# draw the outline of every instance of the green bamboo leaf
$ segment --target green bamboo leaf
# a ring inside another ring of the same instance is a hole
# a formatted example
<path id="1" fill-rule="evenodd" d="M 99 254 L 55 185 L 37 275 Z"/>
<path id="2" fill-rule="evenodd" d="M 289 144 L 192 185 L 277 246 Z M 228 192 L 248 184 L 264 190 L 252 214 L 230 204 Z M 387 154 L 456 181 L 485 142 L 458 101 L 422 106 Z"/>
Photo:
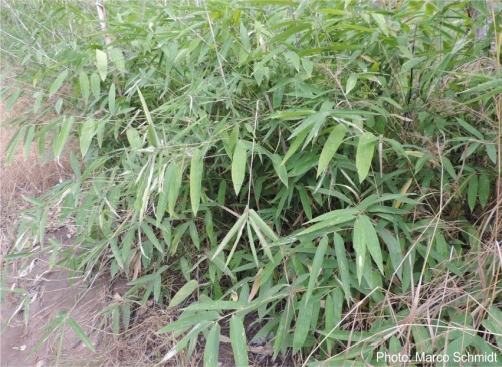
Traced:
<path id="1" fill-rule="evenodd" d="M 424 57 L 417 58 L 409 60 L 403 64 L 403 65 L 401 68 L 400 74 L 404 74 L 406 73 L 413 68 L 428 58 L 424 56 Z"/>
<path id="2" fill-rule="evenodd" d="M 248 217 L 248 211 L 245 211 L 236 222 L 234 225 L 228 232 L 216 250 L 213 254 L 211 258 L 212 262 L 216 257 L 226 246 L 232 237 L 239 232 L 241 232 L 244 225 Z"/>
<path id="3" fill-rule="evenodd" d="M 55 143 L 54 146 L 54 156 L 59 157 L 69 136 L 72 127 L 75 121 L 75 119 L 72 115 L 71 117 L 65 118 L 62 126 Z"/>
<path id="4" fill-rule="evenodd" d="M 53 96 L 56 92 L 57 93 L 66 79 L 69 73 L 68 70 L 65 70 L 61 72 L 56 79 L 52 84 L 49 91 L 49 97 Z"/>
<path id="5" fill-rule="evenodd" d="M 312 209 L 307 191 L 303 185 L 297 185 L 296 188 L 297 189 L 299 193 L 302 206 L 308 219 L 311 220 L 313 219 L 312 214 Z"/>
<path id="6" fill-rule="evenodd" d="M 482 174 L 479 178 L 478 187 L 478 192 L 479 200 L 481 204 L 482 208 L 484 208 L 487 203 L 489 198 L 490 188 L 490 182 L 488 177 L 486 174 Z"/>
<path id="7" fill-rule="evenodd" d="M 281 181 L 287 188 L 288 186 L 288 178 L 286 166 L 281 164 L 281 158 L 278 154 L 274 154 L 270 156 L 270 157 L 272 161 L 274 169 Z"/>
<path id="8" fill-rule="evenodd" d="M 220 327 L 218 323 L 215 323 L 209 332 L 206 339 L 206 343 L 204 353 L 204 367 L 219 367 L 218 357 L 219 353 L 220 335 Z"/>
<path id="9" fill-rule="evenodd" d="M 148 238 L 153 244 L 159 252 L 163 254 L 164 253 L 164 249 L 157 238 L 157 237 L 151 228 L 146 222 L 142 222 L 141 224 L 141 228 Z"/>
<path id="10" fill-rule="evenodd" d="M 116 88 L 114 83 L 112 83 L 109 90 L 108 101 L 108 106 L 111 113 L 114 113 L 115 111 L 115 104 Z"/>
<path id="11" fill-rule="evenodd" d="M 95 73 L 93 73 L 90 80 L 91 82 L 91 90 L 93 94 L 93 95 L 96 99 L 100 97 L 100 93 L 101 83 L 99 75 Z"/>
<path id="12" fill-rule="evenodd" d="M 247 342 L 245 330 L 243 323 L 242 318 L 234 314 L 230 320 L 230 338 L 234 357 L 234 361 L 236 366 L 248 366 L 249 364 L 247 349 Z"/>
<path id="13" fill-rule="evenodd" d="M 374 135 L 370 132 L 365 132 L 360 136 L 357 148 L 356 159 L 356 167 L 358 172 L 359 180 L 362 183 L 367 176 L 371 165 L 372 158 L 374 153 L 375 139 Z"/>
<path id="14" fill-rule="evenodd" d="M 83 122 L 82 128 L 80 134 L 80 146 L 82 157 L 86 157 L 85 156 L 89 148 L 95 133 L 95 129 L 96 121 L 91 118 L 90 118 Z"/>
<path id="15" fill-rule="evenodd" d="M 497 161 L 497 147 L 496 145 L 491 143 L 488 143 L 484 145 L 488 156 L 492 162 L 493 163 L 495 164 Z"/>
<path id="16" fill-rule="evenodd" d="M 263 63 L 259 62 L 261 63 L 256 63 L 255 62 L 253 75 L 256 81 L 258 86 L 260 86 L 266 73 L 266 69 L 263 64 Z"/>
<path id="17" fill-rule="evenodd" d="M 182 179 L 183 172 L 181 164 L 178 164 L 173 161 L 169 166 L 173 165 L 173 175 L 169 186 L 168 193 L 168 210 L 170 215 L 173 216 L 175 215 L 175 209 L 179 196 L 179 192 L 181 187 Z"/>
<path id="18" fill-rule="evenodd" d="M 423 354 L 430 355 L 433 351 L 432 344 L 432 340 L 431 336 L 425 327 L 421 325 L 413 325 L 412 328 L 412 332 L 416 347 L 420 353 L 425 353 Z"/>
<path id="19" fill-rule="evenodd" d="M 148 123 L 147 135 L 151 145 L 156 148 L 159 146 L 159 141 L 149 109 L 143 96 L 139 88 L 140 87 L 137 87 L 137 91 L 141 101 L 144 113 Z"/>
<path id="20" fill-rule="evenodd" d="M 157 334 L 162 334 L 176 331 L 185 329 L 197 324 L 203 321 L 212 321 L 221 318 L 217 311 L 208 311 L 206 312 L 200 312 L 194 315 L 186 316 L 182 316 L 177 320 L 164 327 L 157 331 Z"/>
<path id="21" fill-rule="evenodd" d="M 309 132 L 307 128 L 299 134 L 298 135 L 292 143 L 287 152 L 281 164 L 284 165 L 289 158 L 295 153 L 302 144 Z"/>
<path id="22" fill-rule="evenodd" d="M 299 72 L 300 68 L 300 59 L 297 53 L 289 50 L 284 53 L 284 55 L 285 59 L 291 63 L 293 65 L 297 72 Z"/>
<path id="23" fill-rule="evenodd" d="M 357 218 L 354 225 L 353 234 L 353 245 L 355 252 L 356 260 L 356 264 L 358 283 L 361 284 L 362 277 L 364 272 L 364 267 L 366 251 L 366 229 L 364 225 L 360 220 L 360 218 Z"/>
<path id="24" fill-rule="evenodd" d="M 117 237 L 113 237 L 115 238 L 111 238 L 109 242 L 110 248 L 112 251 L 113 257 L 117 263 L 120 269 L 124 270 L 124 263 L 121 254 L 117 245 Z"/>
<path id="25" fill-rule="evenodd" d="M 235 193 L 238 195 L 244 181 L 247 159 L 247 153 L 246 146 L 244 142 L 239 139 L 236 144 L 232 159 L 231 174 Z"/>
<path id="26" fill-rule="evenodd" d="M 378 230 L 378 234 L 385 243 L 389 251 L 390 258 L 392 266 L 397 275 L 399 279 L 402 279 L 402 267 L 400 267 L 403 257 L 401 246 L 395 236 L 390 233 L 384 229 Z"/>
<path id="27" fill-rule="evenodd" d="M 308 302 L 308 293 L 305 293 L 302 298 L 299 307 L 298 317 L 296 323 L 295 332 L 293 338 L 293 354 L 295 355 L 304 345 L 306 339 L 308 335 L 312 332 L 310 326 L 313 316 L 313 311 L 314 305 L 313 301 Z"/>
<path id="28" fill-rule="evenodd" d="M 378 13 L 371 13 L 372 16 L 377 23 L 383 33 L 387 36 L 389 35 L 388 32 L 388 27 L 385 18 L 382 14 Z"/>
<path id="29" fill-rule="evenodd" d="M 261 229 L 258 223 L 257 224 L 251 215 L 249 218 L 249 222 L 247 222 L 251 225 L 259 240 L 265 253 L 272 262 L 273 260 L 273 256 L 271 252 L 270 247 L 262 233 Z"/>
<path id="30" fill-rule="evenodd" d="M 4 113 L 7 114 L 11 109 L 14 105 L 22 93 L 22 90 L 18 89 L 16 89 L 10 96 L 5 106 Z"/>
<path id="31" fill-rule="evenodd" d="M 88 103 L 88 101 L 90 94 L 90 90 L 89 79 L 87 75 L 88 74 L 83 71 L 82 71 L 79 76 L 79 84 L 81 93 L 86 104 Z"/>
<path id="32" fill-rule="evenodd" d="M 356 85 L 358 77 L 358 73 L 354 73 L 349 76 L 349 77 L 346 84 L 346 89 L 345 93 L 347 94 L 351 93 L 350 92 Z"/>
<path id="33" fill-rule="evenodd" d="M 121 49 L 117 48 L 113 48 L 109 50 L 108 51 L 109 55 L 111 59 L 114 63 L 118 71 L 123 72 L 125 72 L 125 63 L 123 53 Z"/>
<path id="34" fill-rule="evenodd" d="M 135 128 L 131 128 L 126 131 L 126 135 L 129 143 L 132 150 L 136 150 L 142 147 L 143 146 L 143 142 L 138 132 Z"/>
<path id="35" fill-rule="evenodd" d="M 245 306 L 241 302 L 229 301 L 224 301 L 218 300 L 216 301 L 210 300 L 205 302 L 197 303 L 193 303 L 188 306 L 183 310 L 190 311 L 201 311 L 205 310 L 210 311 L 239 310 L 243 310 Z"/>
<path id="36" fill-rule="evenodd" d="M 98 49 L 96 49 L 96 65 L 97 69 L 102 81 L 104 81 L 106 78 L 108 70 L 108 63 L 107 54 L 104 52 Z"/>
<path id="37" fill-rule="evenodd" d="M 33 107 L 33 112 L 35 113 L 40 109 L 42 102 L 44 98 L 44 93 L 40 92 L 35 92 L 34 97 L 36 94 L 36 98 Z M 5 112 L 6 113 L 8 113 L 9 110 L 6 107 Z"/>
<path id="38" fill-rule="evenodd" d="M 310 60 L 308 58 L 302 57 L 301 60 L 302 65 L 308 76 L 311 76 L 313 71 L 314 63 Z"/>
<path id="39" fill-rule="evenodd" d="M 321 239 L 317 248 L 315 254 L 312 264 L 311 274 L 309 278 L 309 282 L 306 294 L 305 302 L 308 303 L 311 296 L 316 285 L 318 277 L 322 269 L 322 265 L 324 258 L 328 245 L 328 236 L 326 235 Z"/>
<path id="40" fill-rule="evenodd" d="M 358 218 L 360 225 L 364 226 L 366 233 L 365 237 L 366 241 L 366 247 L 377 265 L 382 275 L 384 271 L 383 264 L 381 248 L 376 231 L 370 219 L 366 215 L 362 215 Z"/>
<path id="41" fill-rule="evenodd" d="M 322 173 L 329 163 L 333 157 L 343 140 L 347 131 L 346 127 L 341 124 L 335 127 L 331 132 L 325 144 L 320 156 L 319 160 L 317 174 L 317 178 Z"/>
<path id="42" fill-rule="evenodd" d="M 24 137 L 24 142 L 23 153 L 24 159 L 27 159 L 28 155 L 29 155 L 35 132 L 35 125 L 32 125 L 28 127 Z"/>
<path id="43" fill-rule="evenodd" d="M 292 304 L 292 299 L 289 297 L 286 306 L 282 313 L 277 330 L 277 332 L 273 346 L 273 352 L 274 350 L 273 359 L 275 360 L 283 346 L 287 333 L 290 328 L 290 326 L 294 313 L 294 308 Z"/>
<path id="44" fill-rule="evenodd" d="M 80 339 L 91 351 L 96 352 L 96 351 L 91 341 L 84 331 L 82 329 L 72 317 L 68 316 L 68 322 L 77 335 Z"/>
<path id="45" fill-rule="evenodd" d="M 476 174 L 473 174 L 470 179 L 469 181 L 468 192 L 468 203 L 471 213 L 474 209 L 476 204 L 478 192 L 478 178 Z"/>
<path id="46" fill-rule="evenodd" d="M 123 304 L 122 321 L 124 329 L 124 330 L 128 330 L 130 325 L 130 320 L 131 312 L 130 303 L 125 303 Z"/>
<path id="47" fill-rule="evenodd" d="M 274 241 L 278 241 L 280 239 L 266 223 L 256 212 L 254 209 L 250 209 L 249 212 L 250 217 L 261 231 Z"/>
<path id="48" fill-rule="evenodd" d="M 203 154 L 200 149 L 196 149 L 193 153 L 191 161 L 190 178 L 190 196 L 193 214 L 196 215 L 199 208 L 200 202 L 202 181 L 203 169 Z"/>
<path id="49" fill-rule="evenodd" d="M 298 236 L 302 236 L 325 228 L 337 226 L 337 225 L 351 221 L 354 219 L 359 211 L 355 208 L 349 208 L 345 209 L 335 210 L 315 218 L 310 222 L 319 222 L 304 230 L 299 233 L 298 232 Z"/>
<path id="50" fill-rule="evenodd" d="M 61 112 L 62 106 L 64 101 L 63 98 L 59 98 L 56 102 L 54 107 L 57 114 L 59 115 Z"/>
<path id="51" fill-rule="evenodd" d="M 351 294 L 351 279 L 349 271 L 349 268 L 345 246 L 343 239 L 340 234 L 336 233 L 334 235 L 334 243 L 335 251 L 338 267 L 339 274 L 342 286 L 347 302 L 349 302 L 352 297 Z"/>
<path id="52" fill-rule="evenodd" d="M 196 290 L 199 286 L 197 281 L 195 280 L 191 280 L 185 284 L 175 295 L 171 300 L 170 304 L 169 302 L 168 308 L 176 307 L 178 305 L 182 302 Z"/>

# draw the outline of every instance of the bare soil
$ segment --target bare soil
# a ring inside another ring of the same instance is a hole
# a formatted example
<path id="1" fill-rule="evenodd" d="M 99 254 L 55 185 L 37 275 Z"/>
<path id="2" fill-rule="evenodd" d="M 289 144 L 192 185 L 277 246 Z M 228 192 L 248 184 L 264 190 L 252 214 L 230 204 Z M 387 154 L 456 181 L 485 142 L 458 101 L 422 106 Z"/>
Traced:
<path id="1" fill-rule="evenodd" d="M 98 328 L 98 313 L 117 290 L 110 283 L 109 279 L 101 277 L 85 282 L 79 279 L 71 279 L 67 269 L 58 266 L 50 267 L 48 261 L 51 254 L 38 255 L 39 246 L 29 249 L 34 255 L 13 261 L 5 261 L 5 257 L 11 248 L 15 235 L 16 223 L 20 210 L 26 209 L 29 205 L 22 196 L 37 197 L 70 175 L 71 171 L 67 156 L 57 162 L 46 160 L 38 155 L 34 146 L 25 151 L 21 143 L 13 155 L 10 164 L 6 163 L 8 153 L 6 149 L 9 141 L 14 134 L 6 125 L 0 127 L 0 262 L 2 276 L 2 286 L 12 291 L 2 291 L 2 299 L 0 313 L 1 328 L 0 341 L 0 367 L 34 366 L 38 367 L 55 365 L 57 355 L 57 350 L 61 350 L 60 360 L 71 359 L 73 364 L 82 365 L 102 365 L 91 354 L 67 322 L 61 327 L 50 332 L 48 325 L 63 313 L 73 318 L 90 338 L 97 348 L 104 334 Z M 30 106 L 29 100 L 25 97 L 18 101 L 9 113 L 4 112 L 5 103 L 0 103 L 0 124 L 19 113 L 23 113 L 23 106 Z M 62 228 L 46 237 L 46 245 L 51 238 L 60 242 L 62 250 L 71 246 L 71 235 L 67 229 Z M 27 294 L 15 292 L 25 290 Z"/>

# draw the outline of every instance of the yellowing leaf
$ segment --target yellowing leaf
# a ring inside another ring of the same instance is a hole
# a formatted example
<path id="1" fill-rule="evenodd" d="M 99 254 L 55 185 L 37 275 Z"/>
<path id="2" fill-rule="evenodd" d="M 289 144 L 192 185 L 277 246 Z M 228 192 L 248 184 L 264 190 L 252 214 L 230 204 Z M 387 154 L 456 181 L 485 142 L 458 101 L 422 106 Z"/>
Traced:
<path id="1" fill-rule="evenodd" d="M 413 179 L 410 178 L 405 184 L 401 190 L 400 193 L 403 194 L 407 193 L 408 190 L 411 184 Z M 394 204 L 394 208 L 399 208 L 401 206 L 402 202 L 400 200 L 396 200 L 396 203 Z"/>

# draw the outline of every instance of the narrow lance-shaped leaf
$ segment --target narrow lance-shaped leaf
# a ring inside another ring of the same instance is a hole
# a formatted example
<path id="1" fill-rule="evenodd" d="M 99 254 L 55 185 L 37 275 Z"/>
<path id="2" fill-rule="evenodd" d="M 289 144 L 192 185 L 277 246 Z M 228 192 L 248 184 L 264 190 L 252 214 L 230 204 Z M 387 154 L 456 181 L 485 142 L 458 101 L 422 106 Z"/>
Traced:
<path id="1" fill-rule="evenodd" d="M 239 232 L 240 232 L 246 221 L 248 217 L 248 211 L 245 211 L 236 222 L 233 227 L 229 230 L 227 234 L 211 257 L 211 261 L 213 261 L 216 257 L 226 246 L 232 237 Z"/>
<path id="2" fill-rule="evenodd" d="M 381 248 L 376 231 L 370 219 L 364 215 L 359 216 L 359 223 L 364 226 L 366 234 L 365 236 L 366 242 L 366 247 L 368 251 L 377 265 L 382 275 L 384 271 L 383 264 Z"/>
<path id="3" fill-rule="evenodd" d="M 374 135 L 369 132 L 365 132 L 360 136 L 357 148 L 356 159 L 356 166 L 358 173 L 360 183 L 367 177 L 371 164 L 372 159 L 374 152 L 374 148 L 375 144 Z"/>
<path id="4" fill-rule="evenodd" d="M 488 176 L 486 174 L 482 174 L 479 178 L 478 187 L 478 196 L 482 207 L 484 208 L 488 201 L 490 188 L 490 184 Z"/>
<path id="5" fill-rule="evenodd" d="M 72 116 L 70 117 L 65 119 L 55 143 L 54 148 L 54 154 L 57 158 L 61 154 L 70 132 L 75 120 L 76 119 Z"/>
<path id="6" fill-rule="evenodd" d="M 366 251 L 366 232 L 363 222 L 362 224 L 359 217 L 355 222 L 353 232 L 353 246 L 355 251 L 356 261 L 357 276 L 359 284 L 361 284 L 363 274 L 364 266 Z"/>
<path id="7" fill-rule="evenodd" d="M 354 73 L 349 76 L 349 77 L 346 84 L 346 89 L 345 93 L 347 94 L 351 93 L 350 92 L 355 86 L 357 82 L 358 76 L 358 74 Z"/>
<path id="8" fill-rule="evenodd" d="M 339 274 L 346 300 L 349 302 L 351 298 L 351 294 L 350 290 L 351 288 L 350 281 L 351 277 L 350 277 L 346 251 L 345 246 L 343 239 L 340 234 L 336 233 L 334 235 L 334 244 L 337 261 Z"/>
<path id="9" fill-rule="evenodd" d="M 230 338 L 236 366 L 248 366 L 249 364 L 247 349 L 247 344 L 246 335 L 242 319 L 234 314 L 230 320 Z"/>
<path id="10" fill-rule="evenodd" d="M 109 109 L 111 113 L 114 113 L 115 111 L 115 102 L 116 90 L 115 85 L 116 84 L 112 83 L 109 90 L 108 103 Z"/>
<path id="11" fill-rule="evenodd" d="M 320 156 L 319 160 L 317 173 L 317 177 L 319 177 L 331 160 L 344 139 L 347 130 L 344 125 L 340 124 L 335 127 L 331 132 L 325 144 Z"/>
<path id="12" fill-rule="evenodd" d="M 102 81 L 106 80 L 108 65 L 107 54 L 104 52 L 98 49 L 96 49 L 96 65 L 97 69 Z"/>
<path id="13" fill-rule="evenodd" d="M 270 156 L 273 164 L 274 169 L 276 173 L 282 182 L 287 188 L 288 186 L 288 179 L 286 166 L 281 164 L 281 159 L 279 155 L 278 154 L 274 154 Z"/>
<path id="14" fill-rule="evenodd" d="M 247 158 L 247 152 L 246 147 L 244 141 L 238 140 L 236 144 L 232 159 L 231 173 L 232 179 L 233 184 L 236 195 L 238 195 L 244 181 L 245 173 Z"/>
<path id="15" fill-rule="evenodd" d="M 320 241 L 313 260 L 312 265 L 312 269 L 306 294 L 306 302 L 308 302 L 312 294 L 317 281 L 317 279 L 322 269 L 322 265 L 324 258 L 328 245 L 328 236 L 324 236 Z"/>
<path id="16" fill-rule="evenodd" d="M 206 339 L 206 343 L 204 353 L 204 367 L 218 367 L 219 365 L 218 357 L 219 353 L 220 335 L 220 327 L 218 323 L 215 323 L 209 332 Z"/>
<path id="17" fill-rule="evenodd" d="M 314 304 L 312 300 L 308 301 L 307 299 L 308 293 L 305 293 L 299 305 L 299 311 L 296 326 L 295 332 L 293 338 L 293 354 L 296 354 L 304 344 L 305 341 L 308 335 L 311 331 L 310 326 L 313 314 L 313 308 Z"/>
<path id="18" fill-rule="evenodd" d="M 478 178 L 476 174 L 473 174 L 469 181 L 468 192 L 468 204 L 471 212 L 474 212 L 473 211 L 475 207 L 478 193 Z"/>
<path id="19" fill-rule="evenodd" d="M 92 119 L 88 119 L 83 123 L 80 135 L 80 146 L 82 157 L 86 157 L 85 156 L 89 148 L 92 141 L 92 139 L 95 133 L 95 121 Z"/>
<path id="20" fill-rule="evenodd" d="M 221 316 L 215 311 L 203 311 L 192 315 L 186 316 L 181 315 L 180 318 L 157 331 L 157 334 L 162 334 L 182 330 L 197 324 L 203 321 L 210 321 L 218 319 Z"/>
<path id="21" fill-rule="evenodd" d="M 89 79 L 87 75 L 88 74 L 83 71 L 82 71 L 79 76 L 79 83 L 82 96 L 85 102 L 86 103 L 87 103 L 89 98 L 90 92 L 90 88 Z"/>
<path id="22" fill-rule="evenodd" d="M 193 214 L 196 215 L 199 208 L 201 193 L 202 178 L 203 168 L 203 154 L 200 149 L 196 149 L 193 153 L 191 161 L 190 178 L 190 196 Z"/>
<path id="23" fill-rule="evenodd" d="M 49 91 L 49 97 L 54 95 L 61 87 L 63 83 L 67 77 L 69 73 L 68 70 L 65 70 L 61 72 L 56 79 L 52 84 Z"/>
<path id="24" fill-rule="evenodd" d="M 170 308 L 174 307 L 178 305 L 191 295 L 198 287 L 198 282 L 195 280 L 191 280 L 185 284 L 176 294 L 171 300 L 170 304 L 169 302 L 168 308 Z"/>
<path id="25" fill-rule="evenodd" d="M 80 339 L 91 351 L 96 352 L 96 351 L 91 341 L 87 335 L 78 324 L 72 317 L 68 317 L 68 322 L 77 335 Z"/>
<path id="26" fill-rule="evenodd" d="M 175 207 L 177 203 L 178 199 L 179 191 L 181 186 L 183 170 L 181 165 L 174 162 L 170 162 L 173 167 L 173 175 L 169 187 L 167 195 L 168 195 L 168 210 L 170 215 L 173 216 L 175 215 Z"/>
<path id="27" fill-rule="evenodd" d="M 94 72 L 91 76 L 90 80 L 91 84 L 91 89 L 92 93 L 95 98 L 99 98 L 100 94 L 101 84 L 99 75 L 95 73 Z"/>
<path id="28" fill-rule="evenodd" d="M 149 109 L 143 96 L 138 87 L 137 91 L 140 98 L 145 115 L 146 118 L 148 123 L 148 131 L 147 129 L 148 138 L 150 142 L 153 147 L 158 147 L 159 145 L 159 141 L 153 122 Z"/>

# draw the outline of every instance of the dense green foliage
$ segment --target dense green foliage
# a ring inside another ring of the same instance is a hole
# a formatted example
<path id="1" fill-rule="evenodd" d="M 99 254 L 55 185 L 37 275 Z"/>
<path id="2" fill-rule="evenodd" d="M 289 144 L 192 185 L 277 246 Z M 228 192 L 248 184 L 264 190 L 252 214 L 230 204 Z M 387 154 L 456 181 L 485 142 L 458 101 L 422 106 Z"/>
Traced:
<path id="1" fill-rule="evenodd" d="M 271 333 L 274 357 L 291 351 L 300 365 L 363 365 L 363 360 L 378 366 L 377 352 L 412 355 L 463 352 L 501 354 L 502 326 L 499 246 L 496 241 L 500 231 L 500 136 L 502 77 L 500 65 L 500 37 L 474 41 L 473 28 L 480 25 L 468 16 L 467 5 L 475 6 L 484 19 L 494 17 L 489 34 L 499 35 L 500 13 L 491 13 L 485 3 L 404 1 L 385 8 L 358 1 L 333 2 L 313 1 L 208 1 L 197 7 L 183 4 L 144 2 L 107 2 L 107 30 L 102 32 L 94 6 L 75 2 L 15 3 L 1 13 L 10 57 L 20 65 L 19 84 L 2 88 L 10 106 L 31 83 L 36 116 L 56 112 L 57 117 L 42 125 L 22 116 L 12 121 L 19 129 L 12 145 L 37 143 L 43 152 L 49 138 L 56 158 L 75 135 L 81 156 L 71 155 L 75 178 L 62 183 L 38 200 L 22 222 L 12 258 L 19 256 L 28 240 L 42 241 L 48 208 L 62 201 L 62 220 L 72 215 L 79 231 L 75 243 L 81 251 L 62 254 L 62 262 L 76 272 L 107 266 L 113 276 L 122 274 L 131 280 L 130 299 L 145 303 L 149 298 L 171 307 L 184 306 L 178 321 L 158 331 L 182 336 L 174 350 L 194 347 L 201 332 L 207 337 L 205 365 L 215 365 L 221 323 L 228 320 L 237 365 L 247 365 L 247 342 L 242 338 L 243 318 L 255 312 L 264 325 L 258 336 Z M 185 278 L 187 284 L 173 293 L 169 279 L 173 273 Z M 122 313 L 122 326 L 116 321 L 115 330 L 129 325 L 130 305 Z M 50 14 L 45 20 L 32 14 Z"/>

